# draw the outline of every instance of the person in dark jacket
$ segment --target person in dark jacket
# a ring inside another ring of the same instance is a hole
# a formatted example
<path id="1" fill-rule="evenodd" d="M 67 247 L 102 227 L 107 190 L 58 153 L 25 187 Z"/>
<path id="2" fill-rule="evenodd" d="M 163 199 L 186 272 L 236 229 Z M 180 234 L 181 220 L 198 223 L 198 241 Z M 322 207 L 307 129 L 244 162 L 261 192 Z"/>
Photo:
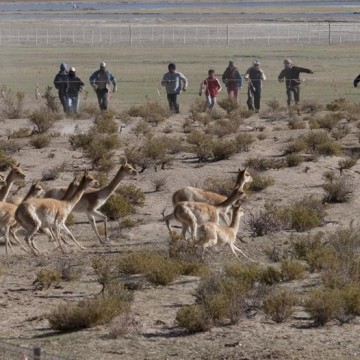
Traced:
<path id="1" fill-rule="evenodd" d="M 248 97 L 247 101 L 248 109 L 259 113 L 260 108 L 260 104 L 262 85 L 262 81 L 266 80 L 265 74 L 260 67 L 260 63 L 258 60 L 254 60 L 252 65 L 246 72 L 244 77 L 248 84 Z"/>
<path id="2" fill-rule="evenodd" d="M 79 109 L 79 93 L 83 90 L 84 86 L 84 84 L 79 77 L 76 76 L 76 69 L 73 67 L 69 68 L 68 77 L 66 92 L 67 104 L 67 112 L 73 112 L 77 113 Z"/>
<path id="3" fill-rule="evenodd" d="M 354 79 L 353 84 L 355 88 L 356 88 L 358 84 L 360 81 L 360 74 Z"/>
<path id="4" fill-rule="evenodd" d="M 229 61 L 228 67 L 225 70 L 222 76 L 222 80 L 223 82 L 226 86 L 228 95 L 233 101 L 237 103 L 238 101 L 238 97 L 240 90 L 242 86 L 242 77 L 240 73 L 237 68 L 235 66 L 233 61 Z"/>
<path id="5" fill-rule="evenodd" d="M 284 69 L 280 73 L 278 77 L 279 82 L 283 82 L 285 77 L 285 82 L 287 98 L 287 103 L 289 107 L 292 101 L 293 97 L 295 104 L 298 104 L 300 100 L 300 87 L 301 81 L 299 77 L 300 73 L 315 74 L 312 70 L 305 68 L 294 66 L 290 59 L 284 59 Z"/>
<path id="6" fill-rule="evenodd" d="M 58 95 L 62 106 L 65 113 L 67 110 L 66 91 L 68 75 L 67 66 L 67 64 L 61 62 L 60 66 L 60 70 L 56 76 L 55 77 L 54 82 L 53 82 L 55 87 L 58 91 Z"/>
<path id="7" fill-rule="evenodd" d="M 97 95 L 98 101 L 99 106 L 101 110 L 107 110 L 108 106 L 108 101 L 110 93 L 115 93 L 117 90 L 117 83 L 115 78 L 112 73 L 107 70 L 105 62 L 101 62 L 99 70 L 96 71 L 90 76 L 89 81 L 91 85 L 95 91 Z"/>

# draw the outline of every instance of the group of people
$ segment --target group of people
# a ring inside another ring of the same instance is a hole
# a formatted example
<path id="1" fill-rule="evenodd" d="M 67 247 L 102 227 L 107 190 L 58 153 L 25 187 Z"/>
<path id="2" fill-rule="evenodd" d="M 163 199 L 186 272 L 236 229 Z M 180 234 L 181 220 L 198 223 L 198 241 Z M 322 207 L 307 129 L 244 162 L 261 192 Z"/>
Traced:
<path id="1" fill-rule="evenodd" d="M 259 113 L 262 88 L 262 83 L 266 80 L 266 76 L 260 65 L 259 60 L 254 60 L 252 64 L 242 76 L 232 60 L 230 61 L 221 78 L 226 87 L 228 96 L 237 104 L 240 91 L 242 87 L 244 78 L 247 83 L 247 103 L 248 109 Z M 77 75 L 74 67 L 67 68 L 67 64 L 62 63 L 59 71 L 54 80 L 54 85 L 58 92 L 61 103 L 65 112 L 78 112 L 79 108 L 79 95 L 85 85 Z M 100 110 L 107 110 L 108 106 L 108 101 L 112 93 L 117 92 L 117 83 L 115 78 L 112 73 L 107 70 L 105 62 L 100 62 L 100 68 L 90 76 L 89 81 L 96 93 Z M 168 64 L 168 72 L 165 73 L 161 81 L 161 86 L 165 87 L 168 102 L 170 110 L 174 113 L 180 113 L 178 96 L 188 88 L 188 80 L 186 76 L 177 70 L 174 63 Z M 287 100 L 288 107 L 293 102 L 298 105 L 300 98 L 300 73 L 315 74 L 312 70 L 294 65 L 290 59 L 284 59 L 284 69 L 279 73 L 278 80 L 281 82 L 285 81 Z M 199 96 L 205 95 L 206 99 L 204 109 L 205 111 L 210 110 L 215 106 L 217 97 L 222 89 L 222 85 L 217 77 L 214 69 L 209 69 L 207 78 L 200 83 Z M 354 87 L 360 80 L 360 75 L 354 81 Z"/>
<path id="2" fill-rule="evenodd" d="M 79 95 L 85 86 L 85 85 L 76 74 L 76 70 L 73 66 L 68 69 L 67 64 L 63 63 L 60 66 L 60 70 L 55 77 L 54 81 L 54 85 L 58 92 L 59 98 L 64 111 L 65 113 L 72 112 L 77 113 L 79 109 L 80 96 Z M 98 70 L 97 70 L 90 76 L 89 81 L 97 95 L 99 107 L 102 110 L 107 110 L 108 106 L 108 100 L 111 94 L 117 91 L 117 85 L 115 77 L 106 68 L 106 62 L 101 62 Z"/>
<path id="3" fill-rule="evenodd" d="M 262 87 L 262 83 L 266 80 L 265 72 L 261 69 L 259 60 L 254 60 L 251 67 L 248 68 L 243 77 L 242 76 L 232 60 L 230 61 L 221 78 L 226 87 L 228 96 L 235 102 L 238 103 L 239 94 L 243 84 L 243 78 L 247 83 L 247 103 L 248 109 L 259 113 Z M 300 73 L 315 74 L 312 70 L 294 65 L 290 59 L 284 59 L 284 69 L 279 73 L 278 80 L 281 82 L 285 81 L 287 100 L 288 107 L 293 102 L 298 105 L 300 98 Z M 176 71 L 176 66 L 173 62 L 168 65 L 168 71 L 162 78 L 161 85 L 165 87 L 169 104 L 170 110 L 179 114 L 179 109 L 178 96 L 182 91 L 186 91 L 188 84 L 187 78 L 180 72 Z M 217 77 L 214 69 L 208 70 L 208 77 L 201 82 L 199 92 L 199 96 L 205 95 L 206 99 L 204 110 L 209 110 L 213 108 L 216 103 L 216 98 L 222 89 L 222 85 Z M 360 82 L 360 74 L 357 81 Z"/>

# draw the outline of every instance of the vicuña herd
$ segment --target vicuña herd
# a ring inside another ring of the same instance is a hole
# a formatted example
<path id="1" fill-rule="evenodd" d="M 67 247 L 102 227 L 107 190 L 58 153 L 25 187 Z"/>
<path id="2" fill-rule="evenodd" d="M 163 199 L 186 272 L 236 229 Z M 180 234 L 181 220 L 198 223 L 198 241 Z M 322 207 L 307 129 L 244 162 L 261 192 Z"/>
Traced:
<path id="1" fill-rule="evenodd" d="M 41 185 L 38 181 L 34 182 L 23 199 L 7 199 L 11 188 L 15 181 L 25 179 L 25 175 L 19 164 L 11 167 L 7 176 L 0 175 L 0 228 L 5 238 L 6 254 L 15 242 L 26 252 L 29 248 L 34 255 L 39 255 L 40 251 L 34 241 L 34 236 L 40 231 L 47 235 L 61 251 L 65 253 L 64 244 L 68 244 L 67 236 L 80 248 L 84 249 L 66 225 L 66 220 L 71 212 L 85 214 L 98 239 L 102 244 L 109 241 L 107 225 L 107 217 L 99 210 L 115 191 L 124 177 L 137 174 L 136 170 L 124 160 L 117 173 L 107 186 L 100 188 L 98 181 L 85 170 L 80 183 L 76 178 L 66 187 L 58 187 L 50 189 L 45 192 Z M 251 182 L 252 178 L 247 169 L 239 170 L 233 190 L 228 197 L 199 188 L 185 187 L 176 191 L 171 198 L 174 208 L 172 213 L 163 217 L 170 232 L 170 220 L 176 220 L 182 224 L 182 235 L 186 238 L 190 234 L 190 241 L 195 241 L 202 245 L 203 256 L 207 248 L 227 243 L 236 257 L 240 254 L 252 261 L 244 252 L 235 245 L 241 217 L 245 214 L 241 204 L 242 199 L 245 195 L 244 190 L 245 184 Z M 104 240 L 100 235 L 96 223 L 96 218 L 104 223 Z M 24 240 L 27 248 L 16 235 L 21 228 L 25 234 Z"/>

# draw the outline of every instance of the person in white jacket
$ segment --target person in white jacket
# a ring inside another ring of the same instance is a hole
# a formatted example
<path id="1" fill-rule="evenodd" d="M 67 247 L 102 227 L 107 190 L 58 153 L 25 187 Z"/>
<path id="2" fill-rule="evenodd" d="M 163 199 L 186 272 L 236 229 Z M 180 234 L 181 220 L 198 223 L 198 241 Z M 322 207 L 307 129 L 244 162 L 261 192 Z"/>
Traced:
<path id="1" fill-rule="evenodd" d="M 164 74 L 161 82 L 161 86 L 165 87 L 170 110 L 175 113 L 179 113 L 179 109 L 178 96 L 182 91 L 186 91 L 188 85 L 188 81 L 186 77 L 181 73 L 176 70 L 176 66 L 173 62 L 168 65 L 168 72 Z"/>

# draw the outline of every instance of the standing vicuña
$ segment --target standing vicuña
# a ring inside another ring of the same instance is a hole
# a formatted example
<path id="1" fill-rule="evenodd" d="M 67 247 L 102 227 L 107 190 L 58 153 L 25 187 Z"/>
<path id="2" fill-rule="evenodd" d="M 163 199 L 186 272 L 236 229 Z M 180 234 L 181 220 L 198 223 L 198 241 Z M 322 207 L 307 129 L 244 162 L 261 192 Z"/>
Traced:
<path id="1" fill-rule="evenodd" d="M 32 251 L 36 256 L 40 252 L 33 242 L 33 238 L 40 228 L 48 232 L 48 228 L 52 232 L 62 251 L 65 252 L 62 245 L 62 241 L 60 233 L 60 229 L 63 229 L 80 248 L 83 248 L 77 241 L 65 224 L 66 219 L 83 194 L 85 189 L 93 182 L 94 178 L 85 171 L 79 186 L 73 196 L 68 200 L 60 200 L 49 198 L 33 198 L 21 203 L 18 207 L 15 213 L 15 217 L 17 221 L 24 229 L 26 233 L 25 240 Z"/>
<path id="2" fill-rule="evenodd" d="M 255 261 L 250 258 L 240 249 L 235 245 L 236 240 L 241 218 L 244 214 L 244 210 L 243 210 L 237 201 L 233 206 L 233 211 L 231 224 L 228 226 L 224 225 L 220 225 L 213 222 L 206 222 L 199 226 L 197 235 L 199 241 L 205 241 L 202 246 L 203 248 L 203 256 L 206 248 L 211 247 L 222 244 L 228 244 L 236 257 L 238 258 L 237 252 L 241 253 L 244 257 L 253 262 Z"/>

